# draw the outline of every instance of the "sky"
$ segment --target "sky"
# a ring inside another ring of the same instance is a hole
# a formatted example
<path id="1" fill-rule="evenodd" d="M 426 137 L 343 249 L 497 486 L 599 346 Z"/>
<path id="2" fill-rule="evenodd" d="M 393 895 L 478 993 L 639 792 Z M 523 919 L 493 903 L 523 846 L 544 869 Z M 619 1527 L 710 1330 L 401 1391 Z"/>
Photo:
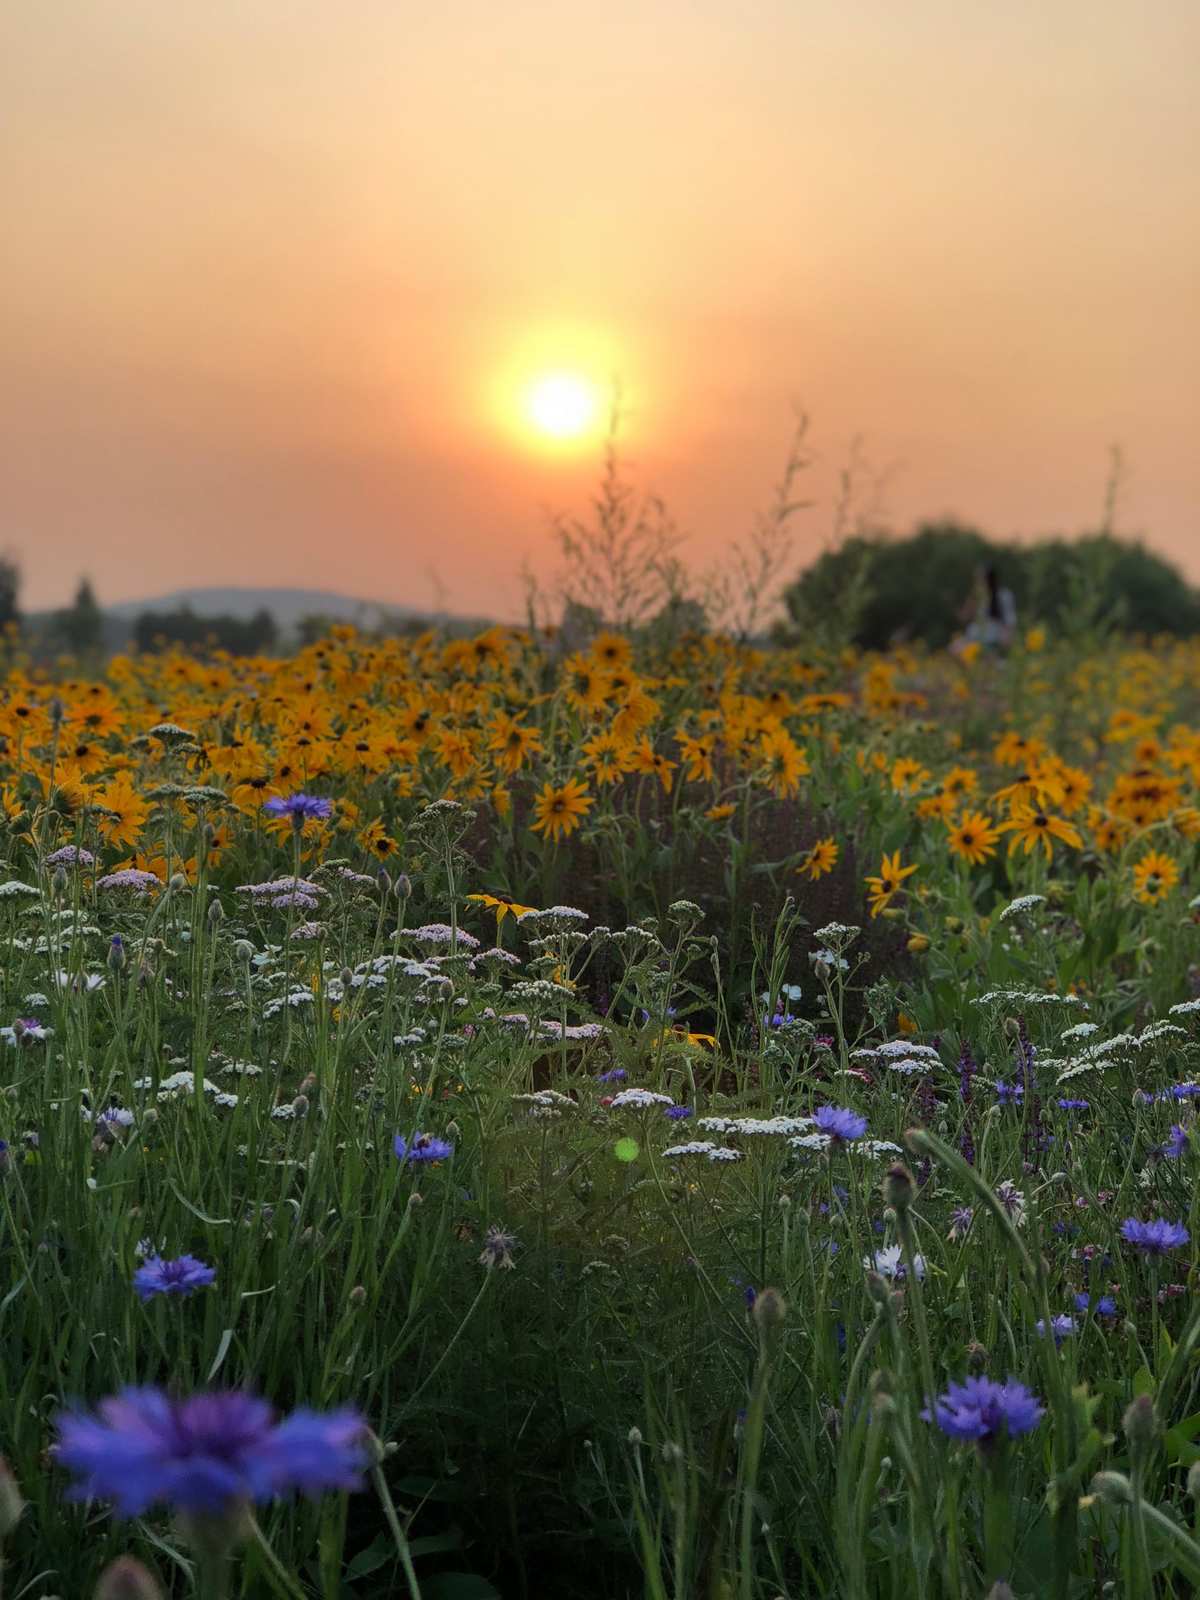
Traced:
<path id="1" fill-rule="evenodd" d="M 575 373 L 600 393 L 620 381 L 622 454 L 633 482 L 666 498 L 697 570 L 720 562 L 771 495 L 798 405 L 811 415 L 807 509 L 794 520 L 797 566 L 830 540 L 837 483 L 857 437 L 879 512 L 895 530 L 950 514 L 1003 537 L 1082 531 L 1100 520 L 1111 445 L 1126 461 L 1116 520 L 1200 576 L 1200 100 L 1200 9 L 1190 0 L 1008 0 L 1001 6 L 925 0 L 222 0 L 198 7 L 153 0 L 17 0 L 0 10 L 0 186 L 6 217 L 0 320 L 0 540 L 22 560 L 27 606 L 62 604 L 85 571 L 104 603 L 200 584 L 292 584 L 492 615 L 518 615 L 525 567 L 550 586 L 557 568 L 549 515 L 585 510 L 599 470 L 599 436 L 550 442 L 525 417 L 526 385 L 543 373 Z"/>

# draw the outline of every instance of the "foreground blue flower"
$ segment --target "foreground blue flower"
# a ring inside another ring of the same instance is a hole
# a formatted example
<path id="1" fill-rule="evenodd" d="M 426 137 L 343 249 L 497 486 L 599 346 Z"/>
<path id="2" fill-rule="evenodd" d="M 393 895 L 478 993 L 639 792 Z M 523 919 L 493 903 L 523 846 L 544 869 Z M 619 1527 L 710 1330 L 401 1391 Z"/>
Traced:
<path id="1" fill-rule="evenodd" d="M 323 1414 L 301 1409 L 279 1422 L 267 1402 L 241 1391 L 217 1391 L 175 1400 L 155 1388 L 129 1388 L 101 1402 L 95 1411 L 69 1411 L 58 1417 L 57 1460 L 74 1476 L 70 1499 L 111 1501 L 121 1516 L 135 1517 L 159 1502 L 186 1513 L 218 1515 L 245 1501 L 261 1502 L 294 1490 L 312 1498 L 325 1491 L 358 1489 L 368 1462 L 365 1423 L 351 1407 Z"/>
<path id="2" fill-rule="evenodd" d="M 215 1270 L 193 1256 L 187 1254 L 169 1261 L 157 1255 L 148 1257 L 134 1273 L 133 1286 L 141 1300 L 145 1302 L 158 1295 L 188 1296 L 213 1282 L 216 1276 Z"/>
<path id="3" fill-rule="evenodd" d="M 430 1163 L 447 1159 L 454 1154 L 454 1146 L 449 1142 L 431 1135 L 417 1132 L 413 1135 L 411 1140 L 406 1140 L 403 1135 L 397 1134 L 394 1139 L 394 1152 L 400 1163 Z"/>
<path id="4" fill-rule="evenodd" d="M 1148 1256 L 1158 1256 L 1189 1243 L 1190 1235 L 1183 1223 L 1172 1223 L 1162 1218 L 1145 1223 L 1135 1218 L 1128 1218 L 1121 1224 L 1121 1237 Z"/>
<path id="5" fill-rule="evenodd" d="M 849 1109 L 824 1104 L 815 1111 L 813 1120 L 817 1128 L 836 1143 L 849 1143 L 861 1138 L 867 1130 L 867 1119 Z"/>
<path id="6" fill-rule="evenodd" d="M 1010 1378 L 1002 1384 L 983 1376 L 971 1376 L 962 1383 L 951 1383 L 945 1393 L 936 1399 L 931 1413 L 927 1407 L 921 1414 L 925 1421 L 936 1421 L 938 1427 L 950 1437 L 975 1441 L 990 1441 L 1002 1435 L 1016 1436 L 1035 1429 L 1045 1411 L 1035 1395 L 1017 1380 Z"/>
<path id="7" fill-rule="evenodd" d="M 297 828 L 302 827 L 308 820 L 324 820 L 332 816 L 333 804 L 330 799 L 297 792 L 285 798 L 271 798 L 264 803 L 263 812 L 274 818 L 290 817 Z"/>

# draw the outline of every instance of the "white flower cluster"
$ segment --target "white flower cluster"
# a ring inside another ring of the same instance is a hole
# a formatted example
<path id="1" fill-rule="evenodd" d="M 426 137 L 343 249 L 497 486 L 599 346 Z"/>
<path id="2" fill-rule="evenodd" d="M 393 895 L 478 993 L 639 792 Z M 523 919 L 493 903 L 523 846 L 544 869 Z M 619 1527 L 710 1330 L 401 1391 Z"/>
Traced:
<path id="1" fill-rule="evenodd" d="M 792 1135 L 812 1126 L 812 1117 L 778 1115 L 770 1118 L 746 1118 L 704 1117 L 697 1119 L 696 1127 L 704 1131 L 747 1136 L 751 1137 Z"/>
<path id="2" fill-rule="evenodd" d="M 1076 994 L 1047 991 L 1023 990 L 1012 988 L 1004 988 L 989 991 L 975 999 L 972 1004 L 979 1007 L 991 1005 L 1005 1005 L 1031 1007 L 1075 1006 L 1087 1009 L 1086 1003 Z"/>
<path id="3" fill-rule="evenodd" d="M 611 1109 L 638 1108 L 648 1108 L 658 1105 L 670 1105 L 674 1103 L 671 1096 L 638 1087 L 622 1090 L 611 1101 Z"/>
<path id="4" fill-rule="evenodd" d="M 728 1147 L 718 1146 L 709 1141 L 694 1141 L 666 1148 L 661 1152 L 663 1159 L 673 1159 L 691 1157 L 703 1157 L 712 1162 L 728 1162 L 742 1159 L 741 1152 Z"/>
<path id="5" fill-rule="evenodd" d="M 1032 910 L 1037 906 L 1047 903 L 1046 896 L 1037 893 L 1020 896 L 1009 903 L 999 915 L 998 919 L 999 923 L 1005 923 Z"/>

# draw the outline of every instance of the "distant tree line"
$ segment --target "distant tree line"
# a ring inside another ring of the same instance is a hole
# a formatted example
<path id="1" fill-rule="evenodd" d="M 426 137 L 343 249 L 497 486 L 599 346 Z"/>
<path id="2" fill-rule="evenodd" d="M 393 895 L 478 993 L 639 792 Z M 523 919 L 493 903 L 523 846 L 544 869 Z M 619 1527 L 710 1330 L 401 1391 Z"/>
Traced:
<path id="1" fill-rule="evenodd" d="M 235 655 L 255 655 L 269 653 L 277 643 L 278 631 L 274 616 L 264 607 L 246 619 L 230 615 L 198 615 L 187 606 L 168 612 L 143 611 L 134 619 L 131 632 L 134 645 L 139 651 L 152 652 L 181 647 L 199 654 L 220 650 Z"/>
<path id="2" fill-rule="evenodd" d="M 1092 630 L 1181 635 L 1200 633 L 1200 592 L 1190 586 L 1178 568 L 1137 541 L 1101 534 L 1076 539 L 1050 538 L 1026 544 L 996 541 L 969 527 L 947 522 L 921 525 L 909 537 L 853 536 L 819 556 L 785 592 L 789 634 L 799 638 L 809 631 L 827 637 L 834 618 L 843 637 L 866 649 L 881 649 L 902 640 L 921 641 L 934 648 L 945 646 L 962 627 L 964 603 L 969 601 L 981 570 L 994 565 L 1001 584 L 1013 592 L 1021 628 L 1037 622 L 1073 635 Z"/>

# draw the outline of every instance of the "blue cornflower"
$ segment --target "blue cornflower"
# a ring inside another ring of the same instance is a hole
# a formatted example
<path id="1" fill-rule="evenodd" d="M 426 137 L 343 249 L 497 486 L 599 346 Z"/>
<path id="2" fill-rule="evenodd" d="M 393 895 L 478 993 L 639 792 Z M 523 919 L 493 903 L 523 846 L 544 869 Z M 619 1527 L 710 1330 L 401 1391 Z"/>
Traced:
<path id="1" fill-rule="evenodd" d="M 1170 1250 L 1187 1244 L 1191 1238 L 1188 1230 L 1180 1223 L 1172 1223 L 1164 1219 L 1142 1222 L 1135 1218 L 1128 1218 L 1121 1224 L 1121 1236 L 1126 1242 L 1132 1244 L 1148 1256 L 1164 1255 Z"/>
<path id="2" fill-rule="evenodd" d="M 921 1414 L 926 1421 L 935 1420 L 941 1431 L 954 1438 L 983 1442 L 992 1440 L 1003 1434 L 1016 1436 L 1035 1429 L 1045 1411 L 1034 1394 L 1017 1380 L 1010 1378 L 1002 1384 L 983 1376 L 971 1376 L 961 1384 L 951 1382 L 945 1394 L 937 1398 L 932 1409 L 926 1408 Z"/>
<path id="3" fill-rule="evenodd" d="M 849 1109 L 824 1104 L 815 1111 L 813 1120 L 818 1129 L 836 1143 L 849 1143 L 861 1138 L 867 1130 L 867 1119 Z"/>
<path id="4" fill-rule="evenodd" d="M 1190 1137 L 1186 1130 L 1180 1125 L 1173 1125 L 1166 1141 L 1159 1149 L 1159 1153 L 1170 1159 L 1176 1159 L 1181 1156 L 1190 1143 Z"/>
<path id="5" fill-rule="evenodd" d="M 1086 1111 L 1090 1109 L 1090 1102 L 1084 1099 L 1058 1098 L 1057 1103 L 1059 1108 L 1067 1111 L 1074 1110 Z"/>
<path id="6" fill-rule="evenodd" d="M 1200 1096 L 1200 1084 L 1192 1082 L 1187 1082 L 1179 1084 L 1172 1085 L 1169 1090 L 1162 1092 L 1157 1098 L 1163 1099 L 1168 1098 L 1176 1100 L 1183 1100 L 1192 1099 Z"/>
<path id="7" fill-rule="evenodd" d="M 1077 1332 L 1077 1324 L 1074 1318 L 1066 1313 L 1051 1317 L 1050 1326 L 1056 1347 L 1061 1344 L 1064 1339 Z M 1036 1330 L 1039 1336 L 1044 1336 L 1046 1328 L 1045 1319 L 1037 1319 Z"/>
<path id="8" fill-rule="evenodd" d="M 1095 1316 L 1104 1317 L 1115 1317 L 1118 1313 L 1117 1303 L 1114 1298 L 1110 1296 L 1091 1297 L 1086 1293 L 1077 1293 L 1074 1298 L 1074 1305 L 1077 1312 L 1086 1314 L 1090 1309 Z"/>
<path id="9" fill-rule="evenodd" d="M 110 1500 L 121 1516 L 134 1517 L 162 1501 L 183 1512 L 220 1516 L 244 1501 L 263 1501 L 295 1489 L 312 1498 L 326 1490 L 358 1489 L 368 1460 L 363 1419 L 350 1407 L 322 1415 L 302 1409 L 278 1423 L 268 1403 L 241 1391 L 217 1391 L 174 1400 L 155 1388 L 130 1388 L 102 1401 L 95 1412 L 73 1411 L 59 1414 L 57 1460 L 75 1476 L 70 1498 Z"/>
<path id="10" fill-rule="evenodd" d="M 680 1105 L 670 1105 L 665 1108 L 665 1116 L 671 1120 L 678 1121 L 690 1118 L 693 1114 L 693 1108 Z"/>
<path id="11" fill-rule="evenodd" d="M 300 830 L 308 820 L 323 820 L 332 816 L 333 802 L 328 798 L 308 795 L 302 792 L 296 792 L 284 798 L 271 798 L 264 803 L 263 811 L 272 818 L 290 817 L 295 827 Z"/>
<path id="12" fill-rule="evenodd" d="M 1017 1082 L 1012 1084 L 1000 1079 L 995 1085 L 998 1104 L 1018 1104 L 1022 1102 L 1024 1097 L 1024 1084 Z"/>
<path id="13" fill-rule="evenodd" d="M 198 1289 L 212 1283 L 216 1276 L 215 1270 L 193 1256 L 185 1254 L 179 1258 L 168 1260 L 156 1255 L 148 1257 L 133 1275 L 133 1286 L 143 1303 L 158 1295 L 189 1296 Z"/>
<path id="14" fill-rule="evenodd" d="M 600 1083 L 619 1082 L 625 1081 L 628 1075 L 627 1069 L 620 1067 L 615 1067 L 596 1075 L 596 1081 Z"/>
<path id="15" fill-rule="evenodd" d="M 432 1135 L 419 1133 L 413 1135 L 411 1141 L 406 1140 L 402 1134 L 396 1134 L 394 1141 L 394 1152 L 399 1162 L 426 1163 L 435 1162 L 452 1157 L 455 1147 L 449 1142 Z"/>

